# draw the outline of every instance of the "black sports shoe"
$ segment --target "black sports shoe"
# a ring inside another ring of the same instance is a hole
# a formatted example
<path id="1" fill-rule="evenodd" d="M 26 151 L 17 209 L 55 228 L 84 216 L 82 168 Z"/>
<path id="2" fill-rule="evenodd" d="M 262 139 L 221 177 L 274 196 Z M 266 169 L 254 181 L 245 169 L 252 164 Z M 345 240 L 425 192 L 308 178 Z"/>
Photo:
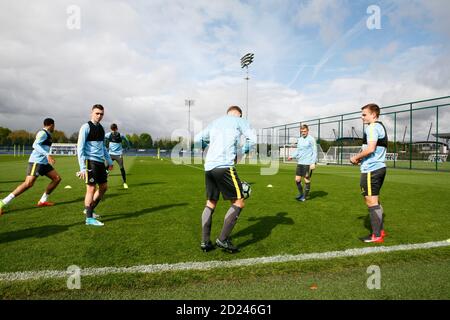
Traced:
<path id="1" fill-rule="evenodd" d="M 213 244 L 210 240 L 209 240 L 205 242 L 201 242 L 201 250 L 205 252 L 207 252 L 213 250 L 215 248 Z"/>
<path id="2" fill-rule="evenodd" d="M 218 239 L 216 239 L 216 245 L 221 248 L 231 253 L 234 253 L 239 251 L 239 249 L 233 245 L 230 239 L 229 238 L 222 241 L 221 241 Z"/>

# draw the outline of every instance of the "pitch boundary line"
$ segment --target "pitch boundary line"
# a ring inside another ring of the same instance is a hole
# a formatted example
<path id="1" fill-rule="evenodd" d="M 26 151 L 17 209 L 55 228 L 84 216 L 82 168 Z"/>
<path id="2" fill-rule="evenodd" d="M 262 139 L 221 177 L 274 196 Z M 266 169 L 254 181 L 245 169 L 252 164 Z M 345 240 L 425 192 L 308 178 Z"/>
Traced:
<path id="1" fill-rule="evenodd" d="M 349 249 L 341 251 L 334 251 L 318 253 L 310 253 L 294 255 L 280 255 L 265 257 L 239 259 L 227 261 L 185 262 L 170 264 L 139 265 L 130 267 L 116 267 L 86 268 L 80 270 L 80 276 L 90 276 L 125 273 L 153 273 L 171 271 L 202 270 L 207 270 L 217 268 L 226 268 L 248 266 L 259 264 L 280 263 L 298 261 L 325 260 L 346 257 L 353 257 L 371 254 L 424 249 L 429 249 L 450 246 L 450 239 L 442 241 L 412 244 L 389 246 L 383 246 Z M 31 271 L 4 273 L 0 273 L 0 281 L 11 281 L 62 278 L 71 276 L 74 273 L 63 270 L 43 270 L 41 271 Z"/>

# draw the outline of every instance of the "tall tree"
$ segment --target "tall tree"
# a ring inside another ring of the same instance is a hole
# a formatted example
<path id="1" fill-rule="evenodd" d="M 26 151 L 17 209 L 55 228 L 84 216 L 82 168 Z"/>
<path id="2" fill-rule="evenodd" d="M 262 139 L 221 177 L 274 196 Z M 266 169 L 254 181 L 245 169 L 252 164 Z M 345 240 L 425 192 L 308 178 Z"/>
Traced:
<path id="1" fill-rule="evenodd" d="M 152 148 L 153 144 L 153 141 L 150 134 L 146 133 L 142 133 L 139 137 L 139 140 L 141 148 L 148 148 L 146 149 Z"/>
<path id="2" fill-rule="evenodd" d="M 7 128 L 0 127 L 0 145 L 7 145 L 9 144 L 8 137 L 11 132 L 11 130 Z"/>
<path id="3" fill-rule="evenodd" d="M 52 134 L 52 138 L 53 142 L 58 143 L 67 143 L 68 141 L 68 139 L 63 131 L 55 130 L 54 131 Z"/>
<path id="4" fill-rule="evenodd" d="M 17 131 L 12 131 L 8 136 L 8 138 L 11 142 L 11 144 L 27 145 L 31 145 L 34 141 L 35 137 L 35 135 L 31 133 L 24 130 L 15 130 Z"/>

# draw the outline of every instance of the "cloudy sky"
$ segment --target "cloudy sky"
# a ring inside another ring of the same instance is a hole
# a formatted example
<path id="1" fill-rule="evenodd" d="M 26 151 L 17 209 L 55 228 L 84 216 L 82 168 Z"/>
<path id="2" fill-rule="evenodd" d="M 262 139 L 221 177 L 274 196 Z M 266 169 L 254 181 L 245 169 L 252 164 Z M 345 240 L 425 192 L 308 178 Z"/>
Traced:
<path id="1" fill-rule="evenodd" d="M 57 128 L 70 135 L 89 119 L 90 107 L 97 102 L 106 107 L 105 125 L 116 122 L 123 133 L 150 132 L 154 138 L 171 136 L 175 129 L 187 129 L 188 114 L 185 99 L 196 100 L 191 112 L 192 126 L 209 121 L 223 114 L 229 105 L 246 106 L 246 89 L 245 72 L 240 65 L 240 57 L 249 52 L 255 53 L 255 61 L 250 65 L 249 98 L 249 118 L 254 128 L 259 128 L 358 110 L 361 105 L 372 102 L 384 105 L 450 95 L 450 1 L 444 0 L 358 0 L 263 0 L 259 1 L 217 0 L 150 0 L 146 1 L 94 0 L 0 0 L 0 126 L 33 131 L 40 127 L 43 117 L 53 117 L 57 122 Z M 376 28 L 374 12 L 367 9 L 374 4 L 380 11 L 380 28 Z"/>

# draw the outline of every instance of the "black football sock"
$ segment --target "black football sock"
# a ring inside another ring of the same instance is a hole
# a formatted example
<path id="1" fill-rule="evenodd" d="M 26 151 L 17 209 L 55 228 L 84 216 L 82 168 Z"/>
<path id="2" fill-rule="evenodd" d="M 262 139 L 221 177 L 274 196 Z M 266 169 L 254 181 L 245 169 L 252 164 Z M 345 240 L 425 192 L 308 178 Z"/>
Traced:
<path id="1" fill-rule="evenodd" d="M 301 181 L 297 182 L 296 180 L 296 184 L 300 195 L 304 194 L 303 193 L 303 189 L 302 186 Z"/>
<path id="2" fill-rule="evenodd" d="M 86 212 L 86 217 L 88 218 L 92 218 L 93 216 L 93 208 L 90 206 L 85 206 Z"/>
<path id="3" fill-rule="evenodd" d="M 126 173 L 124 168 L 122 168 L 120 169 L 122 177 L 124 183 L 126 183 Z"/>

